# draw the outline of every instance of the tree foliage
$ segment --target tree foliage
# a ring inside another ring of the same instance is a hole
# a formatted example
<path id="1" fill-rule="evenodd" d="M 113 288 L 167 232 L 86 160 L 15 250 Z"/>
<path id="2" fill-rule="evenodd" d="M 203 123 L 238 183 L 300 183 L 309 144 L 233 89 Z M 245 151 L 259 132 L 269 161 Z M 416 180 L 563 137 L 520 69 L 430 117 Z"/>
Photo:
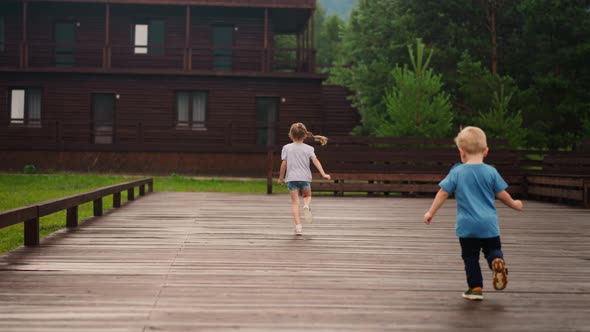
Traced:
<path id="1" fill-rule="evenodd" d="M 407 63 L 407 45 L 416 38 L 413 32 L 413 17 L 399 12 L 398 0 L 360 0 L 351 14 L 349 23 L 343 34 L 342 52 L 336 67 L 331 72 L 330 83 L 343 85 L 353 91 L 352 103 L 361 115 L 361 127 L 356 129 L 358 134 L 373 134 L 385 116 L 384 91 L 392 85 L 393 81 L 391 70 L 398 64 Z"/>
<path id="2" fill-rule="evenodd" d="M 386 91 L 391 94 L 396 79 L 391 73 L 392 69 L 399 67 L 397 74 L 407 80 L 408 73 L 403 72 L 404 65 L 409 65 L 405 47 L 419 37 L 436 53 L 429 66 L 442 76 L 443 90 L 452 97 L 455 126 L 471 124 L 477 121 L 505 121 L 504 126 L 515 126 L 522 117 L 518 137 L 510 140 L 534 147 L 566 148 L 572 146 L 590 132 L 590 0 L 444 0 L 359 0 L 342 35 L 342 51 L 336 61 L 338 67 L 332 70 L 331 82 L 346 86 L 354 92 L 353 104 L 362 115 L 362 127 L 358 133 L 375 133 L 381 122 L 392 117 L 386 105 Z M 498 132 L 493 135 L 509 135 L 508 131 Z M 495 61 L 497 72 L 493 71 Z"/>
<path id="3" fill-rule="evenodd" d="M 330 16 L 324 19 L 320 20 L 318 16 L 319 12 L 316 12 L 316 22 L 319 26 L 316 30 L 316 42 L 317 48 L 316 63 L 321 67 L 329 67 L 333 65 L 341 52 L 342 46 L 342 34 L 345 28 L 346 24 L 339 16 L 335 15 Z"/>
<path id="4" fill-rule="evenodd" d="M 493 91 L 493 99 L 492 106 L 488 112 L 480 112 L 476 122 L 486 133 L 488 137 L 495 138 L 506 138 L 513 147 L 521 147 L 524 143 L 526 132 L 522 127 L 522 116 L 520 111 L 510 112 L 509 105 L 514 93 L 506 94 L 502 84 L 499 92 Z"/>
<path id="5" fill-rule="evenodd" d="M 442 91 L 443 83 L 440 75 L 435 74 L 429 65 L 433 53 L 432 49 L 425 55 L 425 45 L 418 39 L 415 54 L 412 48 L 408 47 L 413 70 L 409 69 L 407 65 L 393 69 L 392 74 L 394 81 L 393 87 L 386 92 L 385 100 L 387 115 L 376 131 L 377 136 L 409 136 L 432 137 L 444 137 L 450 133 L 453 117 L 449 100 L 449 95 Z"/>

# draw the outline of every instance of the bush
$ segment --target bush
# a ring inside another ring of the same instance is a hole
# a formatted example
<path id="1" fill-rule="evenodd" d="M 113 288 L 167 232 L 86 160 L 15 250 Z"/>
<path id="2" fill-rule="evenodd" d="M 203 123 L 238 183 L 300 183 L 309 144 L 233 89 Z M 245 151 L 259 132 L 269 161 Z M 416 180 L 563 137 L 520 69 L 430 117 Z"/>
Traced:
<path id="1" fill-rule="evenodd" d="M 24 174 L 33 174 L 37 172 L 35 165 L 29 164 L 24 166 L 23 171 Z"/>

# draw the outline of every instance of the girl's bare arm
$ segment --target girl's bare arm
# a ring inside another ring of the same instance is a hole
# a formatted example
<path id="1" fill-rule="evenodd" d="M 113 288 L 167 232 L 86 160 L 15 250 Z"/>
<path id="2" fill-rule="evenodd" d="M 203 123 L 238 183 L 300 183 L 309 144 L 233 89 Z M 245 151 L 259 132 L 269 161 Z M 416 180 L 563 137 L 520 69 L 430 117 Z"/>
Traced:
<path id="1" fill-rule="evenodd" d="M 330 175 L 325 173 L 322 166 L 320 160 L 316 158 L 313 158 L 312 161 L 315 166 L 318 170 L 323 178 L 328 180 L 331 178 Z"/>
<path id="2" fill-rule="evenodd" d="M 283 160 L 280 166 L 279 178 L 277 182 L 280 186 L 281 185 L 284 183 L 284 178 L 286 171 L 287 161 L 285 160 Z"/>

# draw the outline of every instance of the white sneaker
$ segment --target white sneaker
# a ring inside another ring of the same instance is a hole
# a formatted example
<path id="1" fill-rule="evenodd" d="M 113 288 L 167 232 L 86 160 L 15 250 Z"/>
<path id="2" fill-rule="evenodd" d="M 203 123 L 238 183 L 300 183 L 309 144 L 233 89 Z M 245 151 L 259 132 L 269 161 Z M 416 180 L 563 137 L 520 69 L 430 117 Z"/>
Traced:
<path id="1" fill-rule="evenodd" d="M 300 224 L 296 224 L 295 227 L 295 235 L 299 235 L 298 236 L 302 235 L 302 225 Z"/>
<path id="2" fill-rule="evenodd" d="M 307 206 L 305 206 L 303 207 L 304 217 L 307 223 L 312 223 L 313 221 L 313 216 L 311 212 L 311 209 Z"/>

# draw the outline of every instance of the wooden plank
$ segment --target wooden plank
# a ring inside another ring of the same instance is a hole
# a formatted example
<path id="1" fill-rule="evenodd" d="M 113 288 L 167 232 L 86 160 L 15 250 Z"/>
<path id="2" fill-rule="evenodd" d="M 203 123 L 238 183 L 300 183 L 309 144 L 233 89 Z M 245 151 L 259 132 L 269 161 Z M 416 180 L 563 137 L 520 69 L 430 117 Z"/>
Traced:
<path id="1" fill-rule="evenodd" d="M 572 189 L 564 188 L 546 187 L 533 185 L 529 185 L 527 189 L 527 193 L 532 196 L 550 197 L 564 199 L 569 199 L 579 201 L 584 201 L 584 193 L 583 189 Z"/>
<path id="2" fill-rule="evenodd" d="M 319 191 L 357 192 L 427 192 L 432 193 L 436 192 L 441 188 L 436 184 L 413 184 L 391 183 L 362 183 L 358 182 L 354 183 L 347 182 L 333 183 L 313 183 L 312 187 L 312 191 L 318 192 Z"/>
<path id="3" fill-rule="evenodd" d="M 558 186 L 577 187 L 583 187 L 584 179 L 570 178 L 564 175 L 565 176 L 527 176 L 527 181 L 529 184 L 548 185 Z"/>
<path id="4" fill-rule="evenodd" d="M 487 331 L 585 331 L 590 324 L 590 245 L 589 210 L 532 201 L 525 201 L 525 211 L 517 212 L 498 205 L 504 254 L 510 270 L 508 288 L 500 293 L 491 289 L 491 271 L 484 269 L 485 301 L 475 303 L 460 298 L 466 286 L 459 246 L 454 227 L 456 208 L 454 199 L 447 200 L 429 227 L 422 223 L 423 212 L 430 206 L 432 199 L 382 198 L 314 196 L 312 203 L 315 222 L 304 226 L 304 236 L 293 236 L 290 198 L 287 194 L 270 196 L 200 193 L 154 193 L 101 217 L 85 221 L 74 231 L 62 231 L 42 240 L 38 248 L 21 248 L 0 256 L 0 330 L 13 332 L 48 331 L 52 332 L 97 331 L 256 331 L 261 332 L 326 331 Z"/>
<path id="5" fill-rule="evenodd" d="M 332 180 L 341 180 L 380 181 L 405 181 L 428 182 L 438 182 L 442 180 L 447 174 L 422 174 L 400 173 L 391 174 L 377 173 L 330 173 Z M 319 179 L 319 175 L 317 178 Z"/>

